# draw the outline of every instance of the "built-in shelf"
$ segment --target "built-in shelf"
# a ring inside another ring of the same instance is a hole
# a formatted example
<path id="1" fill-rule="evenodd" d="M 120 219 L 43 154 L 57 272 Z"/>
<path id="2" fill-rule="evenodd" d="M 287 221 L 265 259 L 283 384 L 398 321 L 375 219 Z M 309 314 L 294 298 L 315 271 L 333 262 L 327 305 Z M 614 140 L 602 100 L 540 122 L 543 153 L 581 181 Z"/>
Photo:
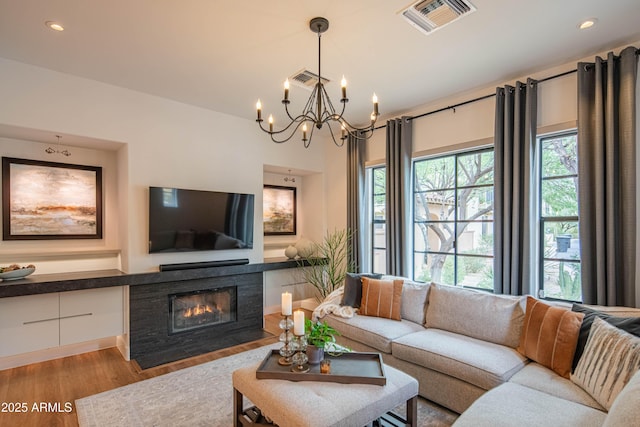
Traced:
<path id="1" fill-rule="evenodd" d="M 189 269 L 159 272 L 129 274 L 116 269 L 33 275 L 20 279 L 0 282 L 0 298 L 18 296 L 30 295 L 114 286 L 133 286 L 190 280 L 214 277 L 259 273 L 267 271 L 294 268 L 298 267 L 299 261 L 282 258 L 273 258 L 261 263 Z"/>
<path id="2" fill-rule="evenodd" d="M 293 240 L 291 241 L 287 241 L 269 242 L 265 242 L 263 246 L 264 246 L 265 249 L 276 249 L 285 248 L 291 245 L 295 246 L 295 245 L 297 241 Z"/>
<path id="3" fill-rule="evenodd" d="M 0 252 L 0 263 L 8 263 L 27 261 L 66 259 L 72 258 L 76 259 L 81 258 L 90 258 L 114 256 L 118 256 L 122 250 L 119 249 L 88 249 L 84 250 L 78 250 L 70 251 L 66 250 L 62 251 L 51 250 L 44 252 L 33 251 L 33 250 L 14 251 L 3 253 Z"/>

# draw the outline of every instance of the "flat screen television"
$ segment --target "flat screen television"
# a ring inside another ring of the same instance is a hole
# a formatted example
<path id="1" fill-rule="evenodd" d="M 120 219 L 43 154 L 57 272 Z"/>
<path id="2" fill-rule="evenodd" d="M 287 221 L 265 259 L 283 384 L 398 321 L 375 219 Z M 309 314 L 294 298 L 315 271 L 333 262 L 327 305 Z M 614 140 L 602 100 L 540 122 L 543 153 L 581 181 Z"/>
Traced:
<path id="1" fill-rule="evenodd" d="M 254 194 L 248 194 L 194 190 L 160 187 L 149 187 L 149 253 L 200 251 L 237 249 L 249 249 L 253 247 L 254 211 Z"/>

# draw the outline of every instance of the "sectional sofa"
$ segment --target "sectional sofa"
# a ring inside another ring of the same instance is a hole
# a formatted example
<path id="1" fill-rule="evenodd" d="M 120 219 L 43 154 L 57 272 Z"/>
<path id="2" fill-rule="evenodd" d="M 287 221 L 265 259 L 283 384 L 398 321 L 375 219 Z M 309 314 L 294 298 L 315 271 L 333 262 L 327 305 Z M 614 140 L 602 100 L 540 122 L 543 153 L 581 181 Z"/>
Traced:
<path id="1" fill-rule="evenodd" d="M 407 279 L 387 276 L 376 279 L 353 276 L 348 283 L 360 282 L 362 295 L 353 296 L 353 288 L 346 285 L 333 293 L 314 312 L 314 317 L 322 319 L 341 333 L 338 342 L 355 350 L 380 352 L 385 363 L 400 369 L 419 380 L 419 395 L 461 414 L 455 426 L 507 426 L 572 425 L 589 426 L 618 425 L 619 418 L 640 420 L 640 374 L 624 377 L 625 386 L 609 403 L 575 379 L 577 341 L 581 338 L 583 347 L 590 333 L 582 327 L 586 314 L 571 310 L 571 306 L 550 305 L 530 297 L 512 297 L 453 287 L 413 282 Z M 606 317 L 602 310 L 619 317 L 640 317 L 640 309 L 617 307 L 594 307 L 602 311 L 588 311 L 590 323 L 597 317 Z M 640 339 L 627 334 L 632 346 L 638 344 L 634 354 L 640 354 Z M 629 369 L 637 371 L 640 360 L 632 359 Z M 640 325 L 639 318 L 630 320 L 634 329 Z M 354 309 L 345 305 L 345 299 L 350 299 Z M 615 364 L 608 369 L 617 369 Z"/>

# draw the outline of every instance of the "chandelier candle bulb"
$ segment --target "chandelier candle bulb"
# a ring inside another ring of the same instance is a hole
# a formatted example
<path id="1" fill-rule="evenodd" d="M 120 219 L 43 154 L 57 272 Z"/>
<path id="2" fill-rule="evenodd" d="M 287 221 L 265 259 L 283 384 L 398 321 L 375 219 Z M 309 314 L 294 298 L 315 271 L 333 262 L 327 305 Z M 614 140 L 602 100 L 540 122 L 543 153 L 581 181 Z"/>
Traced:
<path id="1" fill-rule="evenodd" d="M 305 123 L 302 128 L 303 136 L 303 141 L 306 141 L 307 137 L 307 127 L 306 123 Z"/>
<path id="2" fill-rule="evenodd" d="M 294 319 L 294 335 L 301 336 L 305 335 L 305 317 L 304 312 L 300 310 L 296 310 L 293 315 Z"/>
<path id="3" fill-rule="evenodd" d="M 273 126 L 274 120 L 272 114 L 271 116 L 270 114 L 268 119 L 270 132 L 273 132 Z"/>
<path id="4" fill-rule="evenodd" d="M 256 104 L 257 116 L 257 120 L 259 121 L 263 120 L 261 118 L 261 113 L 262 105 L 261 107 L 261 102 L 258 98 L 258 100 Z"/>
<path id="5" fill-rule="evenodd" d="M 289 81 L 287 78 L 284 83 L 284 101 L 288 101 L 289 95 L 289 90 L 290 86 Z"/>
<path id="6" fill-rule="evenodd" d="M 379 113 L 378 112 L 378 98 L 376 94 L 374 93 L 372 98 L 374 109 L 374 115 L 377 117 Z"/>
<path id="7" fill-rule="evenodd" d="M 342 95 L 342 99 L 345 100 L 347 99 L 346 92 L 346 88 L 347 82 L 344 76 L 343 75 L 341 82 Z"/>
<path id="8" fill-rule="evenodd" d="M 281 295 L 281 307 L 282 315 L 286 316 L 290 316 L 292 313 L 292 294 L 288 292 L 286 292 Z"/>

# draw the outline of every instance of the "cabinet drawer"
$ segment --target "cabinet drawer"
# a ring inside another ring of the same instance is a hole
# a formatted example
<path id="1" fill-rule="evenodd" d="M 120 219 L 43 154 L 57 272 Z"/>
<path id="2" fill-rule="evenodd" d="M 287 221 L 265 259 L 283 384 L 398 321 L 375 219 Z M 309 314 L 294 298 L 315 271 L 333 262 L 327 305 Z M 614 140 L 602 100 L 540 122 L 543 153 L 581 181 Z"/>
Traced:
<path id="1" fill-rule="evenodd" d="M 0 357 L 7 356 L 59 346 L 59 336 L 58 332 L 59 324 L 59 298 L 58 293 L 6 298 L 0 299 Z"/>
<path id="2" fill-rule="evenodd" d="M 107 337 L 121 335 L 123 331 L 123 292 L 121 286 L 86 290 L 66 292 L 60 294 L 60 345 L 72 344 Z"/>

